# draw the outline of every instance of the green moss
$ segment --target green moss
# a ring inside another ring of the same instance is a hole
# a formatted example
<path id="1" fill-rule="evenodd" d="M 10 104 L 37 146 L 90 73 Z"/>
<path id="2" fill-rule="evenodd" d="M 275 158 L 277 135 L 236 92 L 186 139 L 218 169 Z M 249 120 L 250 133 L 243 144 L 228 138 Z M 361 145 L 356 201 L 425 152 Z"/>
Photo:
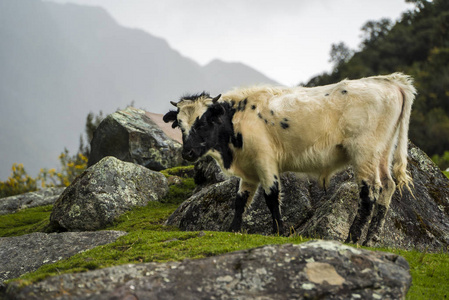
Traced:
<path id="1" fill-rule="evenodd" d="M 449 258 L 448 249 L 445 249 L 446 252 L 436 253 L 423 253 L 416 251 L 409 251 L 387 248 L 388 249 L 370 248 L 370 250 L 391 252 L 403 256 L 408 262 L 410 266 L 410 272 L 413 280 L 412 285 L 405 299 L 449 299 L 449 271 Z"/>
<path id="2" fill-rule="evenodd" d="M 51 276 L 66 273 L 81 272 L 128 263 L 161 262 L 208 257 L 234 251 L 257 247 L 269 244 L 298 243 L 307 241 L 299 236 L 288 238 L 284 237 L 222 232 L 184 232 L 172 227 L 163 225 L 165 221 L 177 207 L 192 191 L 195 186 L 192 179 L 180 176 L 182 180 L 181 184 L 171 186 L 169 193 L 162 202 L 150 202 L 146 207 L 138 207 L 120 217 L 107 230 L 126 230 L 129 234 L 120 238 L 114 243 L 98 247 L 53 264 L 43 266 L 35 272 L 24 275 L 18 280 L 24 286 Z M 393 252 L 406 258 L 410 265 L 410 270 L 413 280 L 412 286 L 407 295 L 407 299 L 440 299 L 449 298 L 449 254 L 445 248 L 446 253 L 433 254 L 391 249 L 367 248 L 371 250 Z M 24 234 L 44 229 L 51 211 L 51 206 L 39 208 L 29 209 L 13 215 L 5 216 L 0 216 L 0 233 L 4 236 Z M 422 220 L 418 220 L 422 227 L 427 228 Z M 403 227 L 399 221 L 395 226 Z"/>
<path id="3" fill-rule="evenodd" d="M 197 232 L 165 231 L 139 230 L 120 238 L 114 243 L 96 248 L 76 255 L 68 259 L 49 265 L 44 266 L 35 272 L 22 276 L 21 279 L 29 283 L 51 276 L 65 273 L 80 272 L 122 264 L 149 262 L 162 262 L 180 260 L 188 258 L 193 259 L 217 255 L 238 250 L 247 249 L 269 244 L 297 243 L 301 241 L 300 237 L 291 238 L 219 232 L 205 232 L 201 235 Z"/>
<path id="4" fill-rule="evenodd" d="M 193 177 L 194 167 L 195 166 L 192 165 L 188 166 L 183 166 L 175 167 L 164 170 L 161 171 L 161 173 L 167 177 L 172 176 L 177 176 L 185 178 L 189 178 Z"/>
<path id="5" fill-rule="evenodd" d="M 162 203 L 166 203 L 179 204 L 181 203 L 192 195 L 192 192 L 195 187 L 194 179 L 190 178 L 186 178 L 181 180 L 183 181 L 179 184 L 174 184 L 169 186 L 169 192 L 161 201 Z"/>
<path id="6" fill-rule="evenodd" d="M 49 219 L 53 205 L 47 206 L 25 209 L 13 214 L 4 215 L 0 215 L 0 237 L 18 236 L 35 232 L 45 232 L 49 223 Z"/>

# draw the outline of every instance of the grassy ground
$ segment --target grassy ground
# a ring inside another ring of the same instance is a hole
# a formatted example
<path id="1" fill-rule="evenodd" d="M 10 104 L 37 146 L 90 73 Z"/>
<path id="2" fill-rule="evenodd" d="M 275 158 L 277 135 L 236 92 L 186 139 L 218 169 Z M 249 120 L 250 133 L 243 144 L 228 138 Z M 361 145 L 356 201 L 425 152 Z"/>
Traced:
<path id="1" fill-rule="evenodd" d="M 162 225 L 164 221 L 189 194 L 194 186 L 192 179 L 183 177 L 183 184 L 179 186 L 171 186 L 169 194 L 161 203 L 150 203 L 145 207 L 137 208 L 124 215 L 107 229 L 128 231 L 129 235 L 120 238 L 114 243 L 90 250 L 53 264 L 43 266 L 35 272 L 23 276 L 19 279 L 24 285 L 47 277 L 67 272 L 80 272 L 122 264 L 148 262 L 159 262 L 207 257 L 233 251 L 251 248 L 269 244 L 298 243 L 307 241 L 301 237 L 280 237 L 221 232 L 182 232 L 176 228 Z M 368 248 L 372 250 L 379 250 L 397 253 L 405 257 L 409 263 L 413 280 L 413 284 L 406 299 L 449 299 L 449 253 L 424 253 L 392 249 L 378 249 Z M 43 231 L 48 223 L 51 206 L 39 208 L 27 209 L 13 215 L 0 216 L 0 236 L 9 236 L 20 235 L 37 231 Z M 166 176 L 177 172 L 171 171 Z"/>

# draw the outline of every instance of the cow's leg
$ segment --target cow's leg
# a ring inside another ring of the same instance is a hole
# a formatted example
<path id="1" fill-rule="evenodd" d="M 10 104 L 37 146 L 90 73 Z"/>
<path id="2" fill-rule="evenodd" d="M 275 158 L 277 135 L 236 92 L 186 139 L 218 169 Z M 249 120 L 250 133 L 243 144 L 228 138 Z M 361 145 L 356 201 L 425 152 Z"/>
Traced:
<path id="1" fill-rule="evenodd" d="M 385 221 L 385 217 L 390 205 L 391 199 L 394 193 L 396 186 L 394 181 L 391 176 L 389 168 L 387 163 L 383 163 L 380 167 L 380 174 L 382 186 L 382 190 L 376 203 L 373 215 L 367 234 L 365 242 L 362 244 L 366 246 L 370 241 L 378 241 L 378 235 L 383 226 Z"/>
<path id="2" fill-rule="evenodd" d="M 237 195 L 235 199 L 235 212 L 233 220 L 229 229 L 229 231 L 234 232 L 238 232 L 241 230 L 243 213 L 250 204 L 254 196 L 257 186 L 244 181 L 240 179 L 240 184 L 239 189 Z"/>
<path id="3" fill-rule="evenodd" d="M 360 191 L 360 196 L 357 214 L 350 228 L 348 236 L 345 242 L 348 243 L 350 242 L 355 243 L 359 240 L 363 229 L 365 227 L 369 220 L 375 203 L 378 198 L 381 188 L 379 172 L 379 166 L 374 157 L 368 163 L 356 165 L 354 167 L 356 175 L 358 179 Z"/>
<path id="4" fill-rule="evenodd" d="M 264 193 L 264 197 L 267 205 L 271 213 L 273 222 L 272 231 L 273 234 L 284 235 L 284 227 L 282 219 L 281 210 L 280 206 L 282 202 L 281 199 L 282 194 L 281 193 L 280 182 L 279 180 L 280 178 L 278 174 L 273 174 L 268 176 L 271 178 L 267 178 L 261 182 Z"/>

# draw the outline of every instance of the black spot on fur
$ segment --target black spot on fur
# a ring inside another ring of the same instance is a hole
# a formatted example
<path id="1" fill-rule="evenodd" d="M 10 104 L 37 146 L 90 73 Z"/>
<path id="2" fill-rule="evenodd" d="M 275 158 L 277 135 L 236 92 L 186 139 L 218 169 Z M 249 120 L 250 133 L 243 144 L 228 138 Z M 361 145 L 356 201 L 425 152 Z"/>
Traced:
<path id="1" fill-rule="evenodd" d="M 271 115 L 274 115 L 274 111 L 272 110 L 270 110 Z"/>
<path id="2" fill-rule="evenodd" d="M 263 119 L 263 117 L 259 111 L 258 116 L 260 119 Z"/>
<path id="3" fill-rule="evenodd" d="M 244 111 L 246 108 L 247 103 L 247 99 L 243 99 L 245 100 L 239 102 L 237 110 L 240 111 Z"/>
<path id="4" fill-rule="evenodd" d="M 347 90 L 342 90 L 341 93 L 343 94 L 347 94 L 348 93 Z"/>
<path id="5" fill-rule="evenodd" d="M 289 124 L 284 122 L 280 122 L 281 127 L 284 129 L 285 129 L 289 128 Z"/>
<path id="6" fill-rule="evenodd" d="M 236 101 L 232 100 L 229 102 L 231 103 L 231 107 L 234 107 L 235 106 L 235 102 Z"/>
<path id="7" fill-rule="evenodd" d="M 268 124 L 268 120 L 266 119 L 264 119 L 265 123 Z"/>
<path id="8" fill-rule="evenodd" d="M 329 93 L 326 93 L 325 96 L 329 96 Z"/>
<path id="9" fill-rule="evenodd" d="M 241 133 L 236 133 L 238 134 L 234 137 L 232 137 L 232 143 L 234 146 L 234 147 L 238 148 L 242 148 L 243 146 L 243 138 Z"/>
<path id="10" fill-rule="evenodd" d="M 256 108 L 256 105 L 252 105 L 251 108 L 253 110 L 257 109 Z"/>
<path id="11" fill-rule="evenodd" d="M 285 121 L 283 122 L 287 122 L 290 121 L 286 118 L 282 119 Z"/>

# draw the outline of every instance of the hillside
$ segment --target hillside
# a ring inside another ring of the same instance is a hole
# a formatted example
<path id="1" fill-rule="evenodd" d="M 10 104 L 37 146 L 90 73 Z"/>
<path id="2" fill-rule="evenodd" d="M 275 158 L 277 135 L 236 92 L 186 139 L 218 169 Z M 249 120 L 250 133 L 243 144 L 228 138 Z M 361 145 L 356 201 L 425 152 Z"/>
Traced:
<path id="1" fill-rule="evenodd" d="M 37 0 L 6 0 L 0 2 L 0 99 L 1 103 L 0 124 L 2 131 L 0 146 L 0 181 L 8 177 L 12 163 L 23 163 L 29 173 L 33 175 L 42 167 L 55 167 L 58 155 L 66 148 L 76 152 L 87 114 L 91 111 L 95 113 L 102 111 L 108 114 L 133 102 L 135 106 L 155 113 L 164 113 L 170 108 L 169 101 L 176 100 L 183 94 L 206 90 L 214 94 L 235 86 L 262 83 L 275 83 L 271 79 L 245 65 L 215 61 L 204 67 L 171 48 L 166 41 L 141 30 L 122 27 L 102 8 L 65 4 L 59 4 Z"/>

